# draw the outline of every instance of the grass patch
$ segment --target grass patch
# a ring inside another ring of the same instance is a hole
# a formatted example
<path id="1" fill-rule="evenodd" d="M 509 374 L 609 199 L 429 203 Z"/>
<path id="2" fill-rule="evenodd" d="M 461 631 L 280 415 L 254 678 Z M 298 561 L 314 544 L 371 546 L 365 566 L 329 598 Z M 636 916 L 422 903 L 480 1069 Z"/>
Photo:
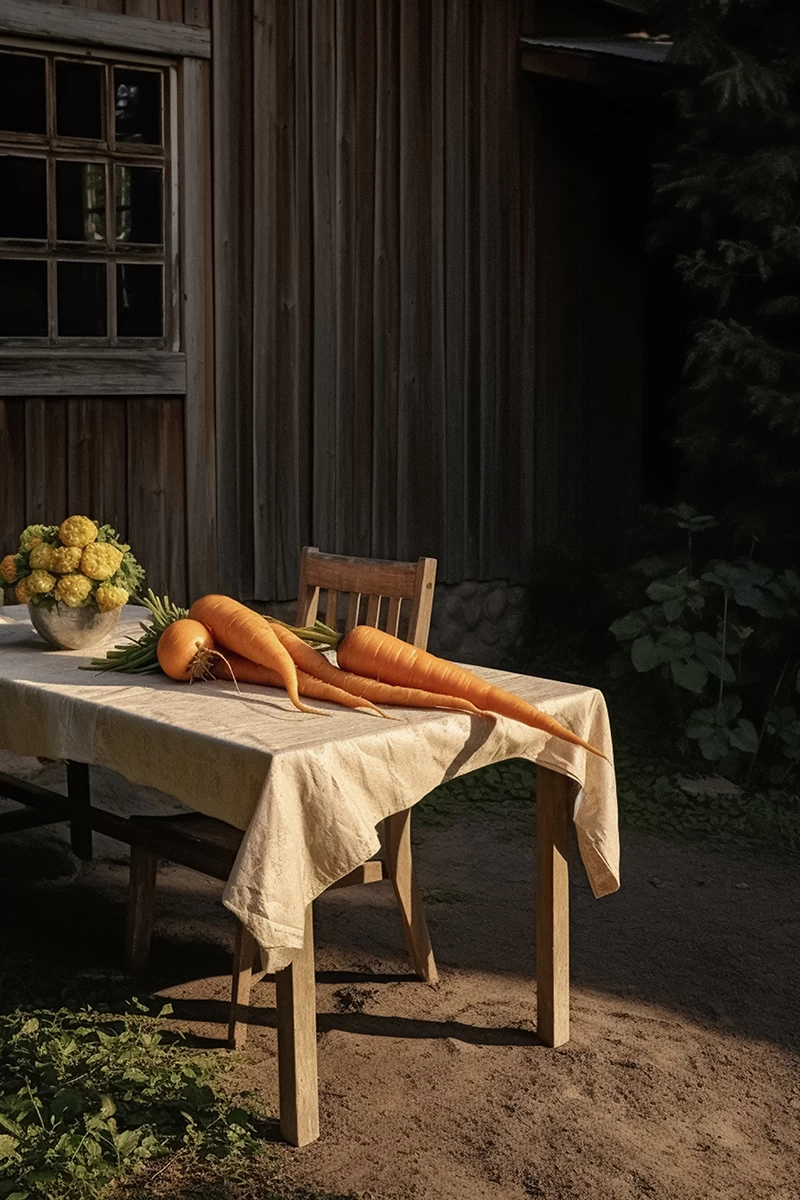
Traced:
<path id="1" fill-rule="evenodd" d="M 67 1008 L 18 1011 L 0 1016 L 0 1196 L 5 1200 L 91 1200 L 113 1182 L 173 1156 L 218 1162 L 248 1160 L 262 1153 L 263 1143 L 259 1137 L 259 1116 L 248 1097 L 236 1105 L 223 1083 L 232 1063 L 221 1056 L 189 1052 L 180 1034 L 167 1033 L 162 1019 L 149 1017 L 144 1006 L 136 1004 L 129 1013 L 118 1015 L 87 1008 L 76 1013 Z"/>

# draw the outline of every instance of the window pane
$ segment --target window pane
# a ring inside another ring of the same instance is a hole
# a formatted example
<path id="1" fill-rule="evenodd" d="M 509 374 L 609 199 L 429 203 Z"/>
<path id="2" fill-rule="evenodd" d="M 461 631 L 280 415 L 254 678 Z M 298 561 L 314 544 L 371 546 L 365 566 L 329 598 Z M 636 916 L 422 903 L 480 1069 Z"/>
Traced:
<path id="1" fill-rule="evenodd" d="M 6 53 L 1 53 L 0 58 L 0 129 L 7 131 L 41 134 L 46 133 L 46 97 L 45 62 L 43 58 Z"/>
<path id="2" fill-rule="evenodd" d="M 117 141 L 154 145 L 161 145 L 161 74 L 157 72 L 115 68 L 114 73 L 115 103 L 115 128 Z"/>
<path id="3" fill-rule="evenodd" d="M 106 232 L 106 176 L 104 164 L 67 161 L 58 161 L 56 165 L 57 233 L 58 240 L 85 241 L 104 241 Z"/>
<path id="4" fill-rule="evenodd" d="M 107 332 L 106 309 L 106 264 L 79 262 L 59 262 L 57 266 L 58 300 L 58 337 L 105 337 Z"/>
<path id="5" fill-rule="evenodd" d="M 46 159 L 8 155 L 0 157 L 0 237 L 11 238 L 47 239 L 46 169 Z"/>
<path id="6" fill-rule="evenodd" d="M 141 264 L 117 264 L 117 332 L 119 337 L 160 337 L 163 333 L 163 269 L 161 265 Z"/>
<path id="7" fill-rule="evenodd" d="M 56 65 L 56 132 L 58 136 L 79 138 L 102 139 L 103 135 L 102 109 L 103 105 L 103 68 L 97 65 L 58 61 Z"/>
<path id="8" fill-rule="evenodd" d="M 162 244 L 162 201 L 163 173 L 160 168 L 116 165 L 116 237 L 118 241 L 133 243 Z"/>
<path id="9" fill-rule="evenodd" d="M 47 304 L 47 265 L 44 261 L 10 260 L 0 260 L 0 337 L 46 337 L 48 333 Z"/>

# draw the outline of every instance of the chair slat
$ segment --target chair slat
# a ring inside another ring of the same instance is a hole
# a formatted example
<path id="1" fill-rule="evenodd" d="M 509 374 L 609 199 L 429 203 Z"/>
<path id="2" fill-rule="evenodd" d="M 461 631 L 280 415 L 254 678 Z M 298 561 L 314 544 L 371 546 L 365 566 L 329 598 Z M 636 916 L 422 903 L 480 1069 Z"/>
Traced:
<path id="1" fill-rule="evenodd" d="M 327 596 L 325 623 L 331 628 L 335 630 L 337 626 L 338 591 L 332 589 L 328 589 Z"/>
<path id="2" fill-rule="evenodd" d="M 306 573 L 304 582 L 311 587 L 333 587 L 340 592 L 368 594 L 376 593 L 382 596 L 411 597 L 414 592 L 418 564 L 322 554 L 315 549 L 307 555 L 305 563 Z"/>
<path id="3" fill-rule="evenodd" d="M 391 597 L 388 605 L 386 627 L 386 631 L 394 636 L 397 636 L 399 627 L 400 612 L 402 600 L 396 597 Z"/>
<path id="4" fill-rule="evenodd" d="M 381 603 L 382 597 L 378 595 L 369 595 L 368 600 L 365 622 L 368 626 L 377 627 L 379 622 Z"/>
<path id="5" fill-rule="evenodd" d="M 346 632 L 350 632 L 358 623 L 361 592 L 351 592 L 349 599 L 346 627 Z"/>

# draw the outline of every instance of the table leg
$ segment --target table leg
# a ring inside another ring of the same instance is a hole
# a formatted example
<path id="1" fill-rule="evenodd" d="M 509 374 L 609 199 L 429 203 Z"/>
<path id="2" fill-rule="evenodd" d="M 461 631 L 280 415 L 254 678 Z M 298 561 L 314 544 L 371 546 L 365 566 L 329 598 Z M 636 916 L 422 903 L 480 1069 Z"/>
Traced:
<path id="1" fill-rule="evenodd" d="M 231 1003 L 228 1032 L 228 1044 L 230 1048 L 237 1050 L 243 1049 L 247 1038 L 248 1025 L 247 1018 L 243 1013 L 250 1001 L 253 969 L 258 952 L 258 945 L 250 932 L 241 922 L 237 922 L 237 929 L 233 962 Z"/>
<path id="2" fill-rule="evenodd" d="M 90 861 L 93 855 L 92 834 L 90 819 L 90 785 L 88 764 L 67 761 L 67 786 L 68 796 L 73 812 L 70 819 L 71 847 L 76 856 L 83 860 Z"/>
<path id="3" fill-rule="evenodd" d="M 318 1090 L 316 1043 L 316 1010 L 312 908 L 310 903 L 306 909 L 304 945 L 287 967 L 276 973 L 280 1123 L 281 1132 L 286 1140 L 296 1146 L 304 1146 L 319 1137 Z"/>
<path id="4" fill-rule="evenodd" d="M 565 776 L 540 766 L 537 770 L 537 892 L 536 915 L 537 1032 L 542 1042 L 549 1046 L 561 1045 L 569 1040 L 569 939 L 568 842 L 571 796 L 571 781 Z"/>

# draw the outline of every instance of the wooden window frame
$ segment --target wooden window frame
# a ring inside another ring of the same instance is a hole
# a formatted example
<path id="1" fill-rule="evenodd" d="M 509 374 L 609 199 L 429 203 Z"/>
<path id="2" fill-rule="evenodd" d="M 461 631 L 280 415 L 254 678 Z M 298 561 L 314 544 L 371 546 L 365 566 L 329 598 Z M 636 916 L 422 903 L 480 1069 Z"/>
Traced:
<path id="1" fill-rule="evenodd" d="M 54 154 L 77 161 L 104 161 L 113 172 L 115 163 L 163 166 L 165 177 L 163 213 L 163 249 L 126 251 L 125 262 L 157 262 L 164 265 L 164 332 L 162 338 L 117 338 L 113 345 L 107 339 L 76 338 L 53 343 L 52 314 L 55 302 L 55 260 L 69 259 L 69 243 L 56 248 L 53 238 L 54 211 L 49 218 L 47 251 L 31 252 L 31 242 L 9 250 L 8 243 L 3 246 L 2 257 L 48 260 L 48 286 L 51 321 L 48 338 L 5 338 L 0 341 L 0 396 L 53 395 L 185 394 L 186 386 L 185 326 L 180 306 L 182 266 L 179 250 L 180 211 L 178 202 L 179 180 L 185 175 L 182 156 L 188 152 L 179 134 L 186 106 L 202 98 L 186 95 L 187 61 L 129 50 L 128 44 L 94 46 L 8 35 L 3 15 L 9 0 L 0 0 L 0 50 L 46 57 L 49 72 L 57 58 L 162 70 L 164 113 L 163 147 L 155 148 L 126 144 L 116 155 L 112 151 L 113 143 L 98 143 L 87 139 L 54 138 L 53 114 L 49 113 L 47 135 L 1 134 L 2 153 L 46 158 L 49 172 L 55 173 Z M 109 330 L 113 328 L 112 308 L 116 300 L 116 259 L 109 245 L 83 246 L 74 260 L 112 262 L 107 296 Z M 106 87 L 106 122 L 113 117 L 111 89 Z M 82 18 L 96 19 L 107 15 L 65 8 Z M 139 24 L 139 18 L 118 18 L 123 26 Z M 77 24 L 85 29 L 88 23 L 83 19 Z M 51 104 L 52 87 L 47 88 Z"/>

